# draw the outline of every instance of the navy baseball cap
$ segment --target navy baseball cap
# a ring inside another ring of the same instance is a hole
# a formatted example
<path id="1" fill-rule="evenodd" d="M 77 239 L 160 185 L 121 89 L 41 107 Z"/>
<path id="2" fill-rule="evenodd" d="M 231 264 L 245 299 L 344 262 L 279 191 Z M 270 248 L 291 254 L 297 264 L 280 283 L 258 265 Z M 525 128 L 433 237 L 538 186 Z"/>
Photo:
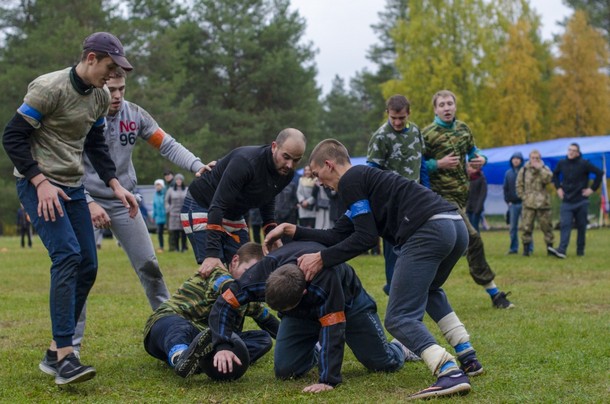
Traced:
<path id="1" fill-rule="evenodd" d="M 118 38 L 111 34 L 106 32 L 96 32 L 85 39 L 83 43 L 83 50 L 102 52 L 108 54 L 117 65 L 127 71 L 133 70 L 133 67 L 126 58 L 125 55 L 123 46 Z"/>

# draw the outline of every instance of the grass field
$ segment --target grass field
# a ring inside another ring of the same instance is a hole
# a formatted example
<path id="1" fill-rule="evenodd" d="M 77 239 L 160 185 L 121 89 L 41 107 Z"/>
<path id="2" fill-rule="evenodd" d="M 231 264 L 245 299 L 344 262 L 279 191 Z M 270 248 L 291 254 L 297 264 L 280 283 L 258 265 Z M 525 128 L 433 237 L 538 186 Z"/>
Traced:
<path id="1" fill-rule="evenodd" d="M 0 402 L 143 402 L 246 403 L 322 402 L 345 403 L 393 403 L 403 401 L 407 395 L 435 381 L 423 363 L 407 364 L 401 371 L 391 374 L 368 373 L 347 349 L 343 369 L 344 383 L 334 390 L 316 395 L 300 393 L 303 387 L 316 381 L 318 376 L 313 372 L 303 379 L 282 382 L 274 380 L 271 354 L 266 355 L 235 383 L 212 382 L 201 374 L 186 380 L 178 377 L 163 363 L 147 355 L 142 346 L 142 328 L 149 314 L 149 308 L 142 289 L 125 255 L 112 240 L 105 240 L 99 255 L 100 270 L 88 304 L 88 325 L 81 355 L 84 363 L 95 366 L 99 375 L 90 382 L 62 388 L 55 387 L 53 378 L 39 371 L 38 364 L 51 338 L 48 308 L 49 260 L 40 241 L 36 238 L 32 249 L 21 249 L 17 238 L 0 236 Z M 455 310 L 466 326 L 486 372 L 471 380 L 473 389 L 470 395 L 453 400 L 480 403 L 593 403 L 610 402 L 610 229 L 588 231 L 586 257 L 575 257 L 575 233 L 566 260 L 547 257 L 541 235 L 536 233 L 534 256 L 506 255 L 508 236 L 504 231 L 483 233 L 488 260 L 497 274 L 496 282 L 503 290 L 512 292 L 510 298 L 516 305 L 516 309 L 501 311 L 492 308 L 489 297 L 469 276 L 465 258 L 458 265 L 444 287 Z M 369 293 L 376 298 L 382 319 L 387 301 L 380 288 L 384 282 L 383 257 L 361 256 L 352 262 Z M 197 269 L 192 252 L 183 253 L 161 253 L 159 258 L 169 289 L 174 290 Z M 436 336 L 440 337 L 437 328 L 426 319 Z"/>

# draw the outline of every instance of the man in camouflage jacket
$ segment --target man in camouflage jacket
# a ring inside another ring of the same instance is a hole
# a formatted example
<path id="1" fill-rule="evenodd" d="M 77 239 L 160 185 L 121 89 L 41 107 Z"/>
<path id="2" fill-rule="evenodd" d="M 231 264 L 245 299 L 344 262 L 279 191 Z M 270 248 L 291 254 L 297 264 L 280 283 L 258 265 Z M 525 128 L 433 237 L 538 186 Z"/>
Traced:
<path id="1" fill-rule="evenodd" d="M 529 155 L 529 160 L 519 171 L 517 175 L 516 190 L 517 194 L 522 201 L 522 216 L 523 232 L 522 239 L 524 247 L 523 256 L 530 256 L 530 245 L 532 241 L 532 234 L 536 217 L 537 217 L 547 245 L 548 253 L 552 255 L 554 236 L 552 228 L 551 211 L 551 197 L 550 193 L 547 189 L 547 185 L 551 183 L 553 175 L 551 171 L 544 163 L 538 150 L 532 150 Z"/>

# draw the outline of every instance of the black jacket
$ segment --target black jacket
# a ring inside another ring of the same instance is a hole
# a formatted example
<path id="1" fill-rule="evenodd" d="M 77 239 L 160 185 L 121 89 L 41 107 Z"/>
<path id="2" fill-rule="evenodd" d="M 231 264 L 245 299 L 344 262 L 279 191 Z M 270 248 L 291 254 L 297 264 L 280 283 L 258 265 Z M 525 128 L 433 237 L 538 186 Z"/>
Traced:
<path id="1" fill-rule="evenodd" d="M 553 183 L 557 189 L 561 188 L 564 192 L 563 202 L 576 203 L 588 199 L 582 195 L 582 190 L 589 187 L 589 175 L 594 174 L 595 178 L 591 187 L 593 191 L 597 190 L 601 183 L 603 171 L 591 163 L 590 161 L 579 156 L 573 159 L 561 159 L 553 171 Z"/>

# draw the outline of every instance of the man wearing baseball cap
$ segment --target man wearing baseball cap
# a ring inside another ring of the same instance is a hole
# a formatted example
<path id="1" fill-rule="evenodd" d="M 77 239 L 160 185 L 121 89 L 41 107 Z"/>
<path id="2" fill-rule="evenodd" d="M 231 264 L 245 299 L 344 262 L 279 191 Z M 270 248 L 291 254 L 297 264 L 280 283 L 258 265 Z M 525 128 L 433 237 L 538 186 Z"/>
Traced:
<path id="1" fill-rule="evenodd" d="M 55 383 L 59 385 L 86 381 L 94 377 L 97 371 L 91 366 L 82 365 L 73 348 L 73 338 L 76 322 L 95 280 L 98 266 L 94 232 L 82 182 L 83 170 L 82 154 L 86 153 L 103 182 L 121 202 L 132 218 L 138 213 L 138 205 L 134 196 L 123 187 L 117 178 L 115 165 L 109 154 L 104 135 L 105 119 L 110 103 L 110 94 L 105 85 L 119 66 L 131 70 L 132 66 L 125 57 L 123 47 L 115 36 L 104 32 L 91 35 L 84 41 L 81 59 L 77 65 L 40 76 L 30 83 L 22 104 L 6 127 L 3 136 L 3 145 L 7 154 L 15 166 L 14 174 L 17 178 L 17 191 L 19 198 L 48 251 L 51 260 L 50 311 L 53 339 L 39 367 L 43 372 L 55 376 Z"/>

